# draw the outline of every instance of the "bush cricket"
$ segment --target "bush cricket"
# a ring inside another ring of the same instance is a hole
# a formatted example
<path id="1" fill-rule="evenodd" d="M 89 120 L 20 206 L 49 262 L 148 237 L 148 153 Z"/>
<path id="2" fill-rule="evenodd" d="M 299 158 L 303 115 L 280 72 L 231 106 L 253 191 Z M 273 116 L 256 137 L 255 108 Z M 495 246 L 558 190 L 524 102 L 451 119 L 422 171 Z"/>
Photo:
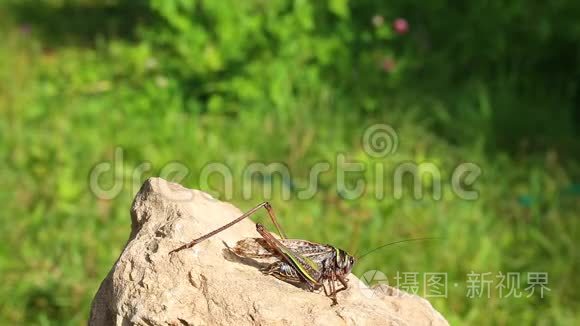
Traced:
<path id="1" fill-rule="evenodd" d="M 270 218 L 277 229 L 280 240 L 268 232 L 262 224 L 256 223 L 256 229 L 262 238 L 247 238 L 239 241 L 231 250 L 240 257 L 257 259 L 276 258 L 275 262 L 271 263 L 261 270 L 264 274 L 273 276 L 285 282 L 303 286 L 310 291 L 318 291 L 322 288 L 326 296 L 332 300 L 332 305 L 336 305 L 338 302 L 336 297 L 338 293 L 348 288 L 348 281 L 347 276 L 351 271 L 355 263 L 355 258 L 343 250 L 327 244 L 323 244 L 297 239 L 288 239 L 277 221 L 273 208 L 268 202 L 263 202 L 229 223 L 186 244 L 169 252 L 169 254 L 192 247 L 252 215 L 262 208 L 266 209 Z M 376 250 L 392 244 L 408 241 L 432 239 L 430 238 L 418 238 L 393 242 L 374 249 L 360 256 L 359 259 Z"/>

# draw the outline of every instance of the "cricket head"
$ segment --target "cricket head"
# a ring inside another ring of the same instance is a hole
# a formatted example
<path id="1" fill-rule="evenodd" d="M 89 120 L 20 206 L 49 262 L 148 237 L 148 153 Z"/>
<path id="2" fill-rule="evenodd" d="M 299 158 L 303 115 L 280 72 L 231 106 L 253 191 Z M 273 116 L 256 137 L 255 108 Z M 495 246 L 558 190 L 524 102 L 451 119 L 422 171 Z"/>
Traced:
<path id="1" fill-rule="evenodd" d="M 336 262 L 341 274 L 345 275 L 349 274 L 354 266 L 355 262 L 355 258 L 349 254 L 345 251 L 337 248 Z"/>

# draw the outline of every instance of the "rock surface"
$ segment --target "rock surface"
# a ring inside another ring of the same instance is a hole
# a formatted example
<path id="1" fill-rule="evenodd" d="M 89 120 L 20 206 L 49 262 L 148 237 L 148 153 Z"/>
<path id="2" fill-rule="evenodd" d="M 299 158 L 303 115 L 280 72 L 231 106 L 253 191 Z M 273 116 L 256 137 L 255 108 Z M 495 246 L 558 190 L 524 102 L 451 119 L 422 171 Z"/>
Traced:
<path id="1" fill-rule="evenodd" d="M 248 219 L 192 248 L 169 255 L 169 251 L 240 216 L 242 212 L 230 204 L 218 201 L 201 191 L 191 190 L 158 178 L 151 178 L 145 182 L 136 197 L 131 208 L 132 228 L 129 239 L 122 253 L 101 285 L 92 303 L 89 325 L 255 325 L 301 325 L 305 324 L 324 325 L 447 325 L 446 320 L 425 300 L 417 296 L 405 295 L 393 288 L 384 287 L 385 291 L 371 291 L 353 275 L 349 276 L 349 289 L 338 294 L 339 305 L 331 306 L 331 301 L 321 293 L 312 293 L 263 274 L 254 266 L 229 256 L 225 244 L 232 246 L 243 237 L 257 237 L 254 224 Z"/>

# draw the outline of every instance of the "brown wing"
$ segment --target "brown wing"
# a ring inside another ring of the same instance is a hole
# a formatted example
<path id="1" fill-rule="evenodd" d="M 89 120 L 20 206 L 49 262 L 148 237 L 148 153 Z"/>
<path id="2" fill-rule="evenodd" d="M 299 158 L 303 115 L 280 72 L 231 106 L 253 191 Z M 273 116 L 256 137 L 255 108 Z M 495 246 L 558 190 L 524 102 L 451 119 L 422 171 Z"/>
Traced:
<path id="1" fill-rule="evenodd" d="M 252 258 L 267 258 L 275 256 L 276 254 L 273 250 L 269 250 L 267 245 L 265 241 L 261 238 L 244 238 L 246 239 L 239 240 L 236 244 L 232 249 L 235 254 L 241 257 Z"/>
<path id="2" fill-rule="evenodd" d="M 231 249 L 235 254 L 242 257 L 251 258 L 267 258 L 280 256 L 277 252 L 268 246 L 267 242 L 262 238 L 246 238 L 237 242 L 235 246 Z M 332 247 L 304 240 L 294 239 L 278 239 L 282 244 L 292 250 L 298 252 L 304 256 L 313 256 L 332 252 Z"/>

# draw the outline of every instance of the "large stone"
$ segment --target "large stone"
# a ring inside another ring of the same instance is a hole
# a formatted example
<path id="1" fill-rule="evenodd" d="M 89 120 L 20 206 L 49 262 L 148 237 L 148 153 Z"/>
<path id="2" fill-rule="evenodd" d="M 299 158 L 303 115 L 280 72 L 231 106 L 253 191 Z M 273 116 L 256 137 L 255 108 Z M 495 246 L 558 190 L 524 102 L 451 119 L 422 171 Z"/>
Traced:
<path id="1" fill-rule="evenodd" d="M 255 265 L 235 258 L 226 248 L 244 237 L 258 237 L 253 223 L 248 219 L 190 249 L 168 255 L 171 250 L 240 216 L 242 212 L 231 204 L 221 202 L 200 191 L 187 189 L 159 178 L 151 178 L 145 182 L 135 199 L 131 209 L 132 227 L 129 239 L 122 253 L 101 285 L 93 301 L 89 325 L 248 325 L 252 324 L 275 325 L 338 325 L 342 324 L 381 325 L 447 325 L 446 320 L 425 300 L 417 296 L 407 295 L 395 289 L 386 287 L 380 291 L 367 289 L 353 274 L 349 276 L 349 289 L 338 294 L 338 305 L 331 306 L 331 300 L 322 293 L 310 292 L 261 273 Z"/>

